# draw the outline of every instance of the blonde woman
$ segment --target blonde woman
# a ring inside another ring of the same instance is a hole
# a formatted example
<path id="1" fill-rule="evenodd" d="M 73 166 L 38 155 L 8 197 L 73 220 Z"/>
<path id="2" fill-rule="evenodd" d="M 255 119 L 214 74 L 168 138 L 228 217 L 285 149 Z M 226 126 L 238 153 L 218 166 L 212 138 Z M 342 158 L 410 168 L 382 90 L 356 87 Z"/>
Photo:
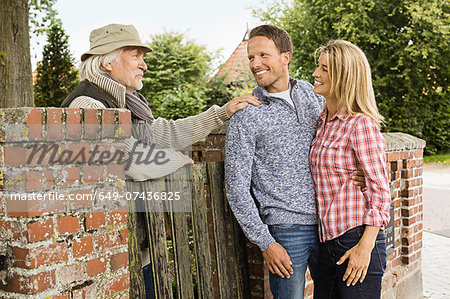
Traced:
<path id="1" fill-rule="evenodd" d="M 387 174 L 385 167 L 385 142 L 379 128 L 383 118 L 378 112 L 376 105 L 372 84 L 370 66 L 363 52 L 352 43 L 336 39 L 317 49 L 319 55 L 317 67 L 313 74 L 314 80 L 314 92 L 326 97 L 325 107 L 319 119 L 317 134 L 312 143 L 310 155 L 310 164 L 318 202 L 320 244 L 310 259 L 310 266 L 315 285 L 314 290 L 314 298 L 380 298 L 382 277 L 386 266 L 386 246 L 383 228 L 389 220 L 390 197 Z M 352 182 L 351 176 L 356 169 L 361 169 L 364 173 L 367 189 L 363 191 Z"/>

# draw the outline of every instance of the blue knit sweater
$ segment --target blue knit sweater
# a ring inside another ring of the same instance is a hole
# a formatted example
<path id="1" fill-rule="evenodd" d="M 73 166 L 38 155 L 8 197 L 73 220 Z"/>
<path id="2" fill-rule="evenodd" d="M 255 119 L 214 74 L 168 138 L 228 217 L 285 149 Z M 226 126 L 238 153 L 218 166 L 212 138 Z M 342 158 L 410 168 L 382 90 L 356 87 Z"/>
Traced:
<path id="1" fill-rule="evenodd" d="M 225 152 L 225 174 L 227 198 L 234 214 L 247 237 L 263 251 L 272 245 L 275 241 L 269 232 L 267 225 L 282 224 L 317 224 L 317 208 L 314 188 L 309 165 L 309 155 L 310 145 L 316 133 L 318 119 L 324 104 L 324 98 L 315 94 L 312 90 L 313 86 L 309 83 L 304 81 L 297 81 L 291 78 L 291 97 L 296 107 L 294 107 L 281 98 L 272 97 L 263 87 L 256 87 L 253 92 L 263 103 L 259 106 L 250 105 L 245 109 L 236 112 L 230 120 L 227 132 Z M 257 207 L 253 198 L 259 203 L 259 212 Z"/>

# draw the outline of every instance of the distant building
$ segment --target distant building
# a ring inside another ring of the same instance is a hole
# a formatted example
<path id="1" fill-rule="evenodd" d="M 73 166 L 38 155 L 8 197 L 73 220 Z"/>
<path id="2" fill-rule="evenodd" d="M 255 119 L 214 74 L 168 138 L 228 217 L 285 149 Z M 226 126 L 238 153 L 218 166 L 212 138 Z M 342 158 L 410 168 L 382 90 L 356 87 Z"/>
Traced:
<path id="1" fill-rule="evenodd" d="M 224 79 L 225 82 L 235 83 L 239 84 L 239 82 L 248 82 L 248 80 L 253 80 L 253 76 L 249 68 L 249 62 L 247 54 L 247 50 L 248 38 L 249 31 L 248 28 L 242 41 L 216 74 L 214 78 L 225 76 Z"/>

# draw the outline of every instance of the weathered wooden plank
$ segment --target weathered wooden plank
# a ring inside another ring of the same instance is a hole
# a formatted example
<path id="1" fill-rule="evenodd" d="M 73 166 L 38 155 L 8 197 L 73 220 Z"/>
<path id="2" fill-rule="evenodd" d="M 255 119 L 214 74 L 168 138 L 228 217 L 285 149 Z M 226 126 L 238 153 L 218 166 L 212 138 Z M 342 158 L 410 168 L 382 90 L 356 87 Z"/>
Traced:
<path id="1" fill-rule="evenodd" d="M 207 206 L 204 186 L 207 182 L 207 174 L 205 162 L 200 164 L 195 164 L 192 168 L 192 176 L 193 180 L 192 193 L 192 221 L 194 236 L 194 245 L 196 260 L 197 278 L 199 289 L 198 293 L 200 298 L 214 298 L 213 278 L 211 264 L 210 242 L 208 232 Z"/>
<path id="2" fill-rule="evenodd" d="M 146 210 L 151 212 L 146 212 L 147 227 L 149 234 L 150 255 L 154 276 L 155 295 L 156 299 L 173 299 L 172 286 L 172 278 L 169 271 L 166 235 L 165 227 L 164 214 L 161 210 L 164 210 L 162 201 L 151 200 L 146 202 Z M 165 179 L 157 179 L 159 180 L 146 181 L 144 185 L 144 192 L 166 192 L 166 186 Z"/>
<path id="3" fill-rule="evenodd" d="M 223 162 L 209 162 L 207 165 L 207 169 L 210 185 L 211 207 L 212 208 L 215 246 L 216 252 L 217 270 L 220 298 L 233 298 L 233 286 L 232 269 L 229 268 L 230 263 L 228 247 L 227 225 L 224 201 L 224 169 Z"/>
<path id="4" fill-rule="evenodd" d="M 129 294 L 130 298 L 136 298 L 141 299 L 145 298 L 145 287 L 142 270 L 141 257 L 139 246 L 137 238 L 136 225 L 136 202 L 132 201 L 128 201 L 128 213 L 127 217 L 128 239 L 129 264 L 130 280 L 130 285 Z M 140 182 L 126 181 L 126 190 L 129 192 L 136 191 L 140 192 L 141 190 Z"/>
<path id="5" fill-rule="evenodd" d="M 189 299 L 194 298 L 192 275 L 190 267 L 191 263 L 190 259 L 189 238 L 189 230 L 185 212 L 174 212 L 173 209 L 170 213 L 171 221 L 172 237 L 174 252 L 175 273 L 177 284 L 177 290 L 178 298 L 185 298 Z M 167 181 L 167 190 L 175 192 L 184 189 L 188 183 L 186 167 L 184 167 L 170 175 Z M 179 200 L 186 201 L 190 198 L 182 198 Z M 173 203 L 173 201 L 169 201 L 169 203 Z"/>
<path id="6" fill-rule="evenodd" d="M 246 246 L 245 236 L 238 223 L 233 214 L 231 214 L 232 224 L 233 238 L 233 242 L 235 265 L 235 280 L 234 282 L 236 286 L 238 298 L 243 299 L 250 298 L 250 285 L 248 263 L 248 259 L 247 255 Z"/>

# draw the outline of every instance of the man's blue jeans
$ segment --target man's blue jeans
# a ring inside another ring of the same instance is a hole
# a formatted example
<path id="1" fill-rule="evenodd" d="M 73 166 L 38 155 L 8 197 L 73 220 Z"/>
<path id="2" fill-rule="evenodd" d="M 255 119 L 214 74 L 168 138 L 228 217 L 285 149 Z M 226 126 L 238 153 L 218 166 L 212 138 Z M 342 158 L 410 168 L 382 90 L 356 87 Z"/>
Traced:
<path id="1" fill-rule="evenodd" d="M 311 254 L 309 264 L 311 275 L 314 281 L 314 299 L 324 298 L 331 299 L 337 298 L 360 299 L 379 299 L 381 295 L 382 279 L 386 265 L 386 244 L 384 231 L 379 231 L 374 247 L 371 253 L 371 258 L 366 277 L 362 283 L 358 282 L 353 286 L 346 286 L 346 282 L 342 280 L 348 264 L 348 260 L 341 265 L 336 265 L 336 263 L 346 252 L 357 244 L 361 238 L 364 232 L 364 226 L 359 226 L 334 239 L 319 244 L 318 248 Z"/>
<path id="2" fill-rule="evenodd" d="M 291 259 L 292 265 L 294 272 L 289 278 L 282 278 L 275 274 L 270 273 L 269 278 L 271 291 L 275 299 L 298 299 L 304 297 L 305 275 L 308 259 L 312 250 L 316 248 L 318 244 L 318 232 L 317 225 L 283 224 L 278 225 L 272 225 L 268 227 L 271 234 L 278 243 L 285 248 Z"/>

